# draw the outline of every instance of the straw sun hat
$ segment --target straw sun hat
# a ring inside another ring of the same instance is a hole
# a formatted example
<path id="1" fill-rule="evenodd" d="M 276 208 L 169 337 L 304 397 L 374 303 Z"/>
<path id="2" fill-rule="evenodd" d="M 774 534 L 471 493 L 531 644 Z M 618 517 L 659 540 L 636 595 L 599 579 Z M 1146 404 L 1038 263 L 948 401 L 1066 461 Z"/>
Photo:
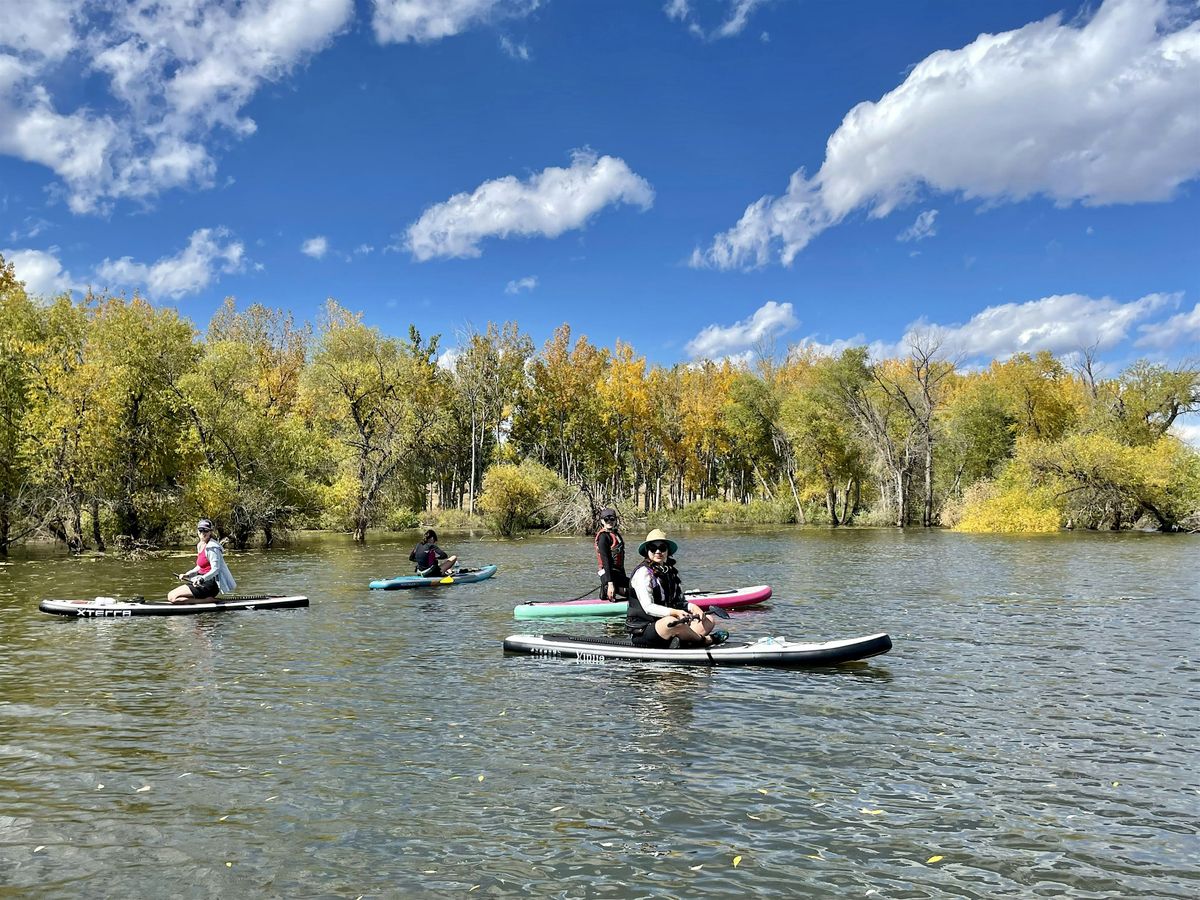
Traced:
<path id="1" fill-rule="evenodd" d="M 678 546 L 675 541 L 669 539 L 665 533 L 659 529 L 653 529 L 647 536 L 645 540 L 638 546 L 638 554 L 644 557 L 647 555 L 646 550 L 647 545 L 659 541 L 665 541 L 668 546 L 670 555 L 674 555 L 677 551 Z"/>

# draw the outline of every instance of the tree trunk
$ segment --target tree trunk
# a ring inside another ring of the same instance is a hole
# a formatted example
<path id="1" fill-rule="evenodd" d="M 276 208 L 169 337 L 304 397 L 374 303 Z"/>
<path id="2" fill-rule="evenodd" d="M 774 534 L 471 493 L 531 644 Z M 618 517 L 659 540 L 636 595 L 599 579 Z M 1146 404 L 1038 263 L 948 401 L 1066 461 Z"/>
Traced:
<path id="1" fill-rule="evenodd" d="M 472 409 L 471 424 L 471 451 L 470 480 L 468 494 L 468 512 L 473 515 L 475 512 L 475 489 L 477 473 L 476 470 L 477 464 L 476 431 L 476 414 Z"/>
<path id="2" fill-rule="evenodd" d="M 100 507 L 98 498 L 92 498 L 91 503 L 91 515 L 92 535 L 94 544 L 97 551 L 102 552 L 106 552 L 106 547 L 102 535 L 100 520 Z"/>
<path id="3" fill-rule="evenodd" d="M 794 473 L 790 465 L 787 469 L 787 477 L 796 508 L 799 524 L 803 525 L 807 524 L 806 518 L 798 493 L 794 478 Z"/>
<path id="4" fill-rule="evenodd" d="M 837 490 L 831 486 L 827 486 L 826 493 L 826 503 L 827 511 L 833 527 L 838 527 L 840 522 L 837 511 Z"/>
<path id="5" fill-rule="evenodd" d="M 933 446 L 932 435 L 926 433 L 924 471 L 924 504 L 922 524 L 927 528 L 931 527 L 933 523 Z"/>
<path id="6" fill-rule="evenodd" d="M 843 505 L 841 517 L 841 522 L 848 526 L 857 510 L 859 498 L 859 484 L 856 479 L 850 478 L 847 482 L 843 499 Z M 853 502 L 851 498 L 853 492 Z"/>

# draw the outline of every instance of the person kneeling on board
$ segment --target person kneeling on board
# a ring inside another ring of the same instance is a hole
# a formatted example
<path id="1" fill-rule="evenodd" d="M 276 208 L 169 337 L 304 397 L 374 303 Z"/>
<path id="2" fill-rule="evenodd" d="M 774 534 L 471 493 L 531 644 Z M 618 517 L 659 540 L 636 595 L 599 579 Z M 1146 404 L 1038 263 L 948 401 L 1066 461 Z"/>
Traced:
<path id="1" fill-rule="evenodd" d="M 626 628 L 631 632 L 633 645 L 641 647 L 674 649 L 684 645 L 710 646 L 724 641 L 729 636 L 725 631 L 714 631 L 715 619 L 697 606 L 686 601 L 673 555 L 677 552 L 677 544 L 656 528 L 637 549 L 643 560 L 631 576 Z"/>
<path id="2" fill-rule="evenodd" d="M 197 526 L 198 536 L 196 566 L 187 572 L 176 575 L 184 584 L 171 590 L 167 598 L 170 603 L 184 603 L 215 598 L 220 593 L 235 590 L 236 583 L 224 559 L 222 546 L 213 534 L 213 526 L 209 519 L 201 519 Z"/>
<path id="3" fill-rule="evenodd" d="M 430 529 L 424 532 L 422 543 L 417 545 L 411 553 L 409 559 L 415 562 L 417 574 L 424 577 L 432 577 L 445 576 L 457 564 L 457 556 L 449 555 L 437 545 L 438 536 L 434 530 Z"/>

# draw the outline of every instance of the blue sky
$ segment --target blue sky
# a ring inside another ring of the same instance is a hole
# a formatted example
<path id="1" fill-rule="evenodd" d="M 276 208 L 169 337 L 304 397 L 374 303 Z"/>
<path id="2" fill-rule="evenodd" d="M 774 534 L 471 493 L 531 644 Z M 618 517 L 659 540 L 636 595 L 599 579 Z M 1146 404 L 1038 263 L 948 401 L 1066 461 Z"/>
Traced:
<path id="1" fill-rule="evenodd" d="M 515 318 L 539 345 L 561 321 L 603 346 L 624 338 L 655 363 L 751 354 L 762 341 L 829 347 L 868 342 L 880 353 L 900 353 L 915 329 L 935 329 L 947 347 L 969 362 L 1047 348 L 1061 355 L 1094 345 L 1113 368 L 1143 356 L 1170 362 L 1200 356 L 1200 7 L 1192 0 L 1109 0 L 1084 6 L 1026 0 L 997 3 L 798 0 L 243 0 L 239 3 L 204 0 L 0 0 L 0 250 L 36 294 L 97 287 L 174 306 L 202 327 L 225 296 L 289 309 L 312 321 L 329 295 L 389 333 L 404 334 L 411 323 L 451 345 L 464 328 Z"/>

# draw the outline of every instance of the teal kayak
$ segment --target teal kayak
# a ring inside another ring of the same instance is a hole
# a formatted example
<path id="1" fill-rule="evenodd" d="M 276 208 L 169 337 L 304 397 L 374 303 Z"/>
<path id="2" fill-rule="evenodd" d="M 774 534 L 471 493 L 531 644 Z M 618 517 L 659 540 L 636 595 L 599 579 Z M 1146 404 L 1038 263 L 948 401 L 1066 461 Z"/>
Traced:
<path id="1" fill-rule="evenodd" d="M 572 601 L 531 601 L 514 608 L 514 618 L 519 619 L 538 619 L 613 616 L 625 616 L 629 605 L 625 601 L 610 602 L 592 598 Z M 772 590 L 767 584 L 749 587 L 714 591 L 686 591 L 685 596 L 688 602 L 701 606 L 734 609 L 755 605 L 764 602 L 772 596 Z"/>
<path id="2" fill-rule="evenodd" d="M 442 585 L 448 585 L 478 582 L 491 577 L 497 570 L 497 566 L 493 564 L 473 569 L 455 569 L 445 576 L 437 577 L 426 577 L 415 575 L 376 580 L 369 583 L 369 588 L 373 590 L 391 590 Z"/>

